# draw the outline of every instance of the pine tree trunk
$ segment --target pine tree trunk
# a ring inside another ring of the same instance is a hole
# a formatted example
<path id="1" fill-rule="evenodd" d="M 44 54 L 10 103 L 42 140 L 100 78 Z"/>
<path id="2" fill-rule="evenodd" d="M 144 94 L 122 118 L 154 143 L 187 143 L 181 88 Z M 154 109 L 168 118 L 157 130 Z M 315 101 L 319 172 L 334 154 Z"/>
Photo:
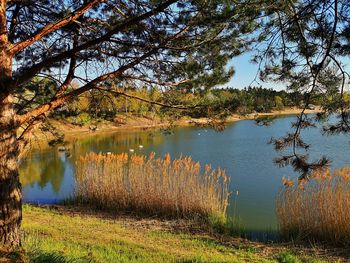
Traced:
<path id="1" fill-rule="evenodd" d="M 22 216 L 21 199 L 21 185 L 19 181 L 19 177 L 17 163 L 18 147 L 17 147 L 15 126 L 14 119 L 14 113 L 12 107 L 11 97 L 9 95 L 0 105 L 0 246 L 2 245 L 15 246 L 20 245 L 20 227 Z"/>
<path id="2" fill-rule="evenodd" d="M 21 204 L 22 200 L 21 189 L 21 185 L 19 181 L 18 166 L 17 162 L 18 150 L 16 135 L 16 118 L 13 106 L 13 99 L 9 85 L 12 78 L 12 56 L 9 51 L 10 45 L 7 38 L 6 15 L 6 10 L 7 0 L 0 0 L 0 246 L 15 246 L 20 245 L 20 228 L 22 216 L 22 209 Z"/>

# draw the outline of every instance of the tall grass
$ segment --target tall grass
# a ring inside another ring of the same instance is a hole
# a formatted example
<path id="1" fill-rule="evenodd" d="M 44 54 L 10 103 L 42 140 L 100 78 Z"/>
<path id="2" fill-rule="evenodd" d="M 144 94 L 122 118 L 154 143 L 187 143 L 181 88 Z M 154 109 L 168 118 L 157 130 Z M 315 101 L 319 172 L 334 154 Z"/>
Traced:
<path id="1" fill-rule="evenodd" d="M 282 235 L 289 238 L 294 237 L 330 242 L 337 244 L 350 245 L 350 168 L 346 167 L 331 173 L 329 170 L 325 171 L 315 172 L 311 177 L 309 181 L 301 181 L 296 184 L 289 180 L 284 180 L 285 187 L 279 194 L 277 198 L 277 205 L 276 207 L 279 226 Z"/>
<path id="2" fill-rule="evenodd" d="M 155 154 L 151 153 L 148 157 L 140 155 L 114 154 L 107 155 L 91 153 L 80 158 L 77 163 L 75 199 L 95 205 L 102 208 L 129 210 L 150 214 L 181 217 L 206 216 L 214 214 L 220 216 L 225 215 L 229 197 L 228 186 L 228 178 L 224 171 L 219 168 L 215 170 L 206 164 L 201 174 L 200 164 L 195 162 L 189 157 L 181 157 L 172 161 L 169 154 L 162 158 L 155 158 Z"/>

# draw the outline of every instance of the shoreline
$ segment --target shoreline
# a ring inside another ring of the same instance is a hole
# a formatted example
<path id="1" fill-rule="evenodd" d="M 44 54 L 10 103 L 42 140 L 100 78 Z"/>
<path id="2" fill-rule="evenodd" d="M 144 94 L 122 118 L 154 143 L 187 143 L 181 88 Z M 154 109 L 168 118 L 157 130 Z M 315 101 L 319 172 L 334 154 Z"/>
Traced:
<path id="1" fill-rule="evenodd" d="M 162 122 L 158 120 L 153 121 L 142 117 L 129 116 L 128 118 L 133 121 L 123 124 L 119 124 L 110 122 L 109 124 L 102 124 L 102 126 L 98 127 L 96 131 L 91 131 L 88 124 L 82 127 L 72 124 L 66 125 L 62 128 L 69 128 L 71 129 L 63 133 L 68 136 L 72 136 L 83 133 L 95 134 L 112 132 L 119 131 L 127 131 L 145 129 L 161 128 L 166 127 L 170 124 L 166 121 L 167 122 Z M 284 110 L 268 112 L 260 113 L 252 113 L 245 115 L 233 114 L 226 119 L 227 123 L 231 123 L 244 120 L 254 120 L 260 117 L 271 116 L 281 116 L 296 115 L 301 113 L 301 109 L 295 108 L 289 108 Z M 209 119 L 207 118 L 185 118 L 180 119 L 175 122 L 175 125 L 180 127 L 187 126 L 196 126 L 196 124 L 206 124 Z M 321 111 L 319 107 L 314 110 L 306 110 L 305 113 L 308 114 L 317 113 Z"/>
<path id="2" fill-rule="evenodd" d="M 153 119 L 142 117 L 119 115 L 117 115 L 118 120 L 114 122 L 106 121 L 97 125 L 97 126 L 90 124 L 91 125 L 78 126 L 70 123 L 64 120 L 58 120 L 50 119 L 50 123 L 61 132 L 64 136 L 65 141 L 68 141 L 80 138 L 84 136 L 92 136 L 120 132 L 159 129 L 166 128 L 170 125 L 169 121 L 163 121 L 159 119 Z M 225 120 L 228 124 L 244 120 L 254 120 L 260 117 L 297 115 L 301 113 L 301 109 L 293 107 L 295 108 L 288 108 L 278 111 L 277 110 L 265 113 L 251 113 L 246 115 L 232 114 Z M 185 117 L 175 121 L 174 125 L 178 127 L 184 127 L 200 125 L 206 125 L 210 119 L 206 118 L 189 118 Z M 34 132 L 34 139 L 33 143 L 41 145 L 54 137 L 51 134 L 38 131 Z M 318 107 L 314 110 L 306 110 L 305 113 L 308 114 L 317 113 L 322 110 Z M 95 126 L 97 130 L 92 130 L 90 126 Z"/>

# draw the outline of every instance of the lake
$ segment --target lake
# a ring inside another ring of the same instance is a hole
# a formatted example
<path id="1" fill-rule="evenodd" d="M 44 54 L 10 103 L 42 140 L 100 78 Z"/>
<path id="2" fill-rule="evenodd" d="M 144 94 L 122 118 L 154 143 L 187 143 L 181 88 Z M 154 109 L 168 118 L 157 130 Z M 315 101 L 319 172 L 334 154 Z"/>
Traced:
<path id="1" fill-rule="evenodd" d="M 121 153 L 134 149 L 137 154 L 148 154 L 154 151 L 158 157 L 170 152 L 173 158 L 182 155 L 190 155 L 195 161 L 199 161 L 202 165 L 211 163 L 214 168 L 219 166 L 224 169 L 231 178 L 230 187 L 232 193 L 228 212 L 232 215 L 239 217 L 245 228 L 249 231 L 257 233 L 275 230 L 277 226 L 275 212 L 275 196 L 282 186 L 281 180 L 284 175 L 297 179 L 297 174 L 289 167 L 280 168 L 273 164 L 273 159 L 278 156 L 271 145 L 267 144 L 271 137 L 279 137 L 291 130 L 291 121 L 295 120 L 294 116 L 276 118 L 269 126 L 257 126 L 255 121 L 245 120 L 229 124 L 223 132 L 215 132 L 214 130 L 196 127 L 188 127 L 176 128 L 173 133 L 167 135 L 159 131 L 126 131 L 92 136 L 86 135 L 70 143 L 71 155 L 67 156 L 65 152 L 59 152 L 57 148 L 34 149 L 20 164 L 20 175 L 23 186 L 24 201 L 38 203 L 56 203 L 70 196 L 74 188 L 74 164 L 78 157 L 92 151 L 106 153 L 104 152 Z M 306 141 L 311 144 L 310 150 L 312 158 L 318 158 L 324 155 L 328 156 L 332 162 L 332 167 L 342 167 L 349 164 L 350 137 L 345 135 L 329 136 L 323 136 L 318 129 L 312 128 L 304 132 Z M 143 145 L 142 150 L 138 145 Z"/>

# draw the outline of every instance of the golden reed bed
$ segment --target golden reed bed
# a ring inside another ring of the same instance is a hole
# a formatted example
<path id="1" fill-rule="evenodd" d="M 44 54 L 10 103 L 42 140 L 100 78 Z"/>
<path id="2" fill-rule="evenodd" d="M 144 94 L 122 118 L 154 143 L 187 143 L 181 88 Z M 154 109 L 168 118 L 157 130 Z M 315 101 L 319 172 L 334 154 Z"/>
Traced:
<path id="1" fill-rule="evenodd" d="M 215 170 L 206 164 L 202 172 L 199 163 L 193 161 L 189 156 L 171 160 L 169 153 L 163 158 L 155 158 L 155 154 L 151 153 L 148 157 L 134 154 L 130 155 L 126 154 L 99 154 L 91 153 L 80 158 L 77 163 L 76 174 L 76 184 L 75 199 L 84 202 L 88 202 L 101 208 L 130 210 L 149 214 L 182 217 L 204 216 L 213 215 L 221 216 L 225 215 L 229 197 L 228 186 L 228 178 L 224 171 L 219 168 Z"/>
<path id="2" fill-rule="evenodd" d="M 350 245 L 350 168 L 346 167 L 331 173 L 329 170 L 316 172 L 310 177 L 309 181 L 304 180 L 296 184 L 292 181 L 288 180 L 284 180 L 285 187 L 278 195 L 276 208 L 280 231 L 285 237 L 289 237 L 318 240 L 339 244 Z"/>

